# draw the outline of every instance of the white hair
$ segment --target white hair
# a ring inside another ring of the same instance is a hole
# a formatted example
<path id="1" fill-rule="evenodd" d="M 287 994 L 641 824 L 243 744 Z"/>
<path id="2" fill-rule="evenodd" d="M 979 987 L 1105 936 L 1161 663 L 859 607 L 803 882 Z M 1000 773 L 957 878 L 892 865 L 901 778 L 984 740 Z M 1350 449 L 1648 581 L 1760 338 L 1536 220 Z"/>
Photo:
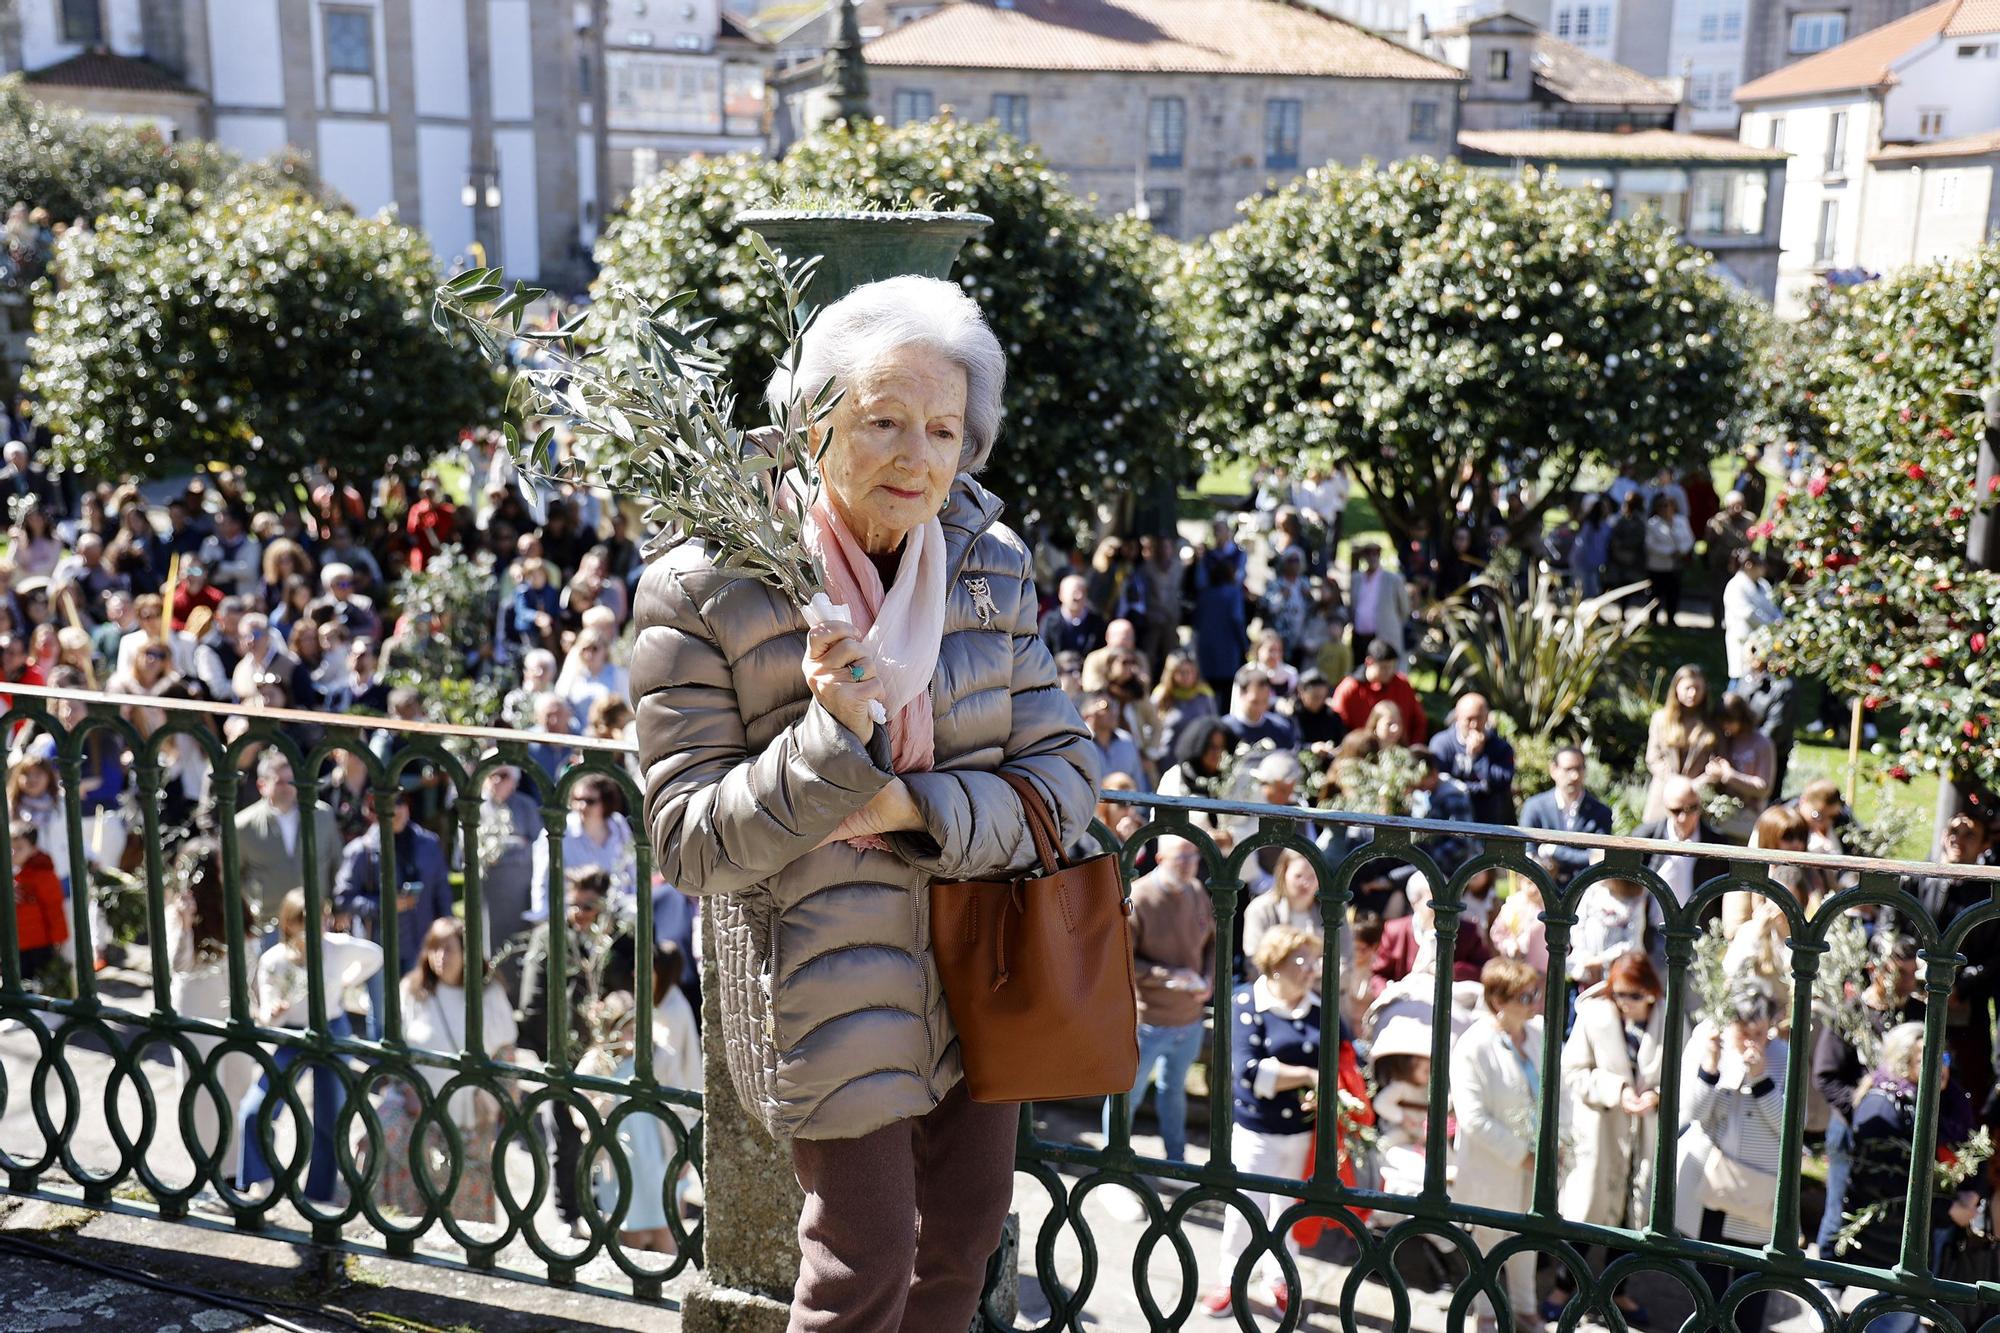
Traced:
<path id="1" fill-rule="evenodd" d="M 1898 1024 L 1889 1030 L 1882 1039 L 1878 1064 L 1881 1069 L 1915 1080 L 1922 1066 L 1923 1052 L 1924 1024 L 1917 1022 Z"/>
<path id="2" fill-rule="evenodd" d="M 807 404 L 830 382 L 846 388 L 857 375 L 874 367 L 899 348 L 915 345 L 933 348 L 962 368 L 968 380 L 960 471 L 976 473 L 984 467 L 1000 428 L 1006 357 L 977 304 L 953 282 L 909 274 L 865 284 L 820 311 L 802 342 L 796 374 L 788 376 L 782 368 L 773 376 L 765 396 L 775 412 L 787 411 L 794 397 Z"/>
<path id="3" fill-rule="evenodd" d="M 324 566 L 321 572 L 322 589 L 329 592 L 337 578 L 345 577 L 352 578 L 354 574 L 353 568 L 346 564 L 338 562 L 331 562 Z"/>

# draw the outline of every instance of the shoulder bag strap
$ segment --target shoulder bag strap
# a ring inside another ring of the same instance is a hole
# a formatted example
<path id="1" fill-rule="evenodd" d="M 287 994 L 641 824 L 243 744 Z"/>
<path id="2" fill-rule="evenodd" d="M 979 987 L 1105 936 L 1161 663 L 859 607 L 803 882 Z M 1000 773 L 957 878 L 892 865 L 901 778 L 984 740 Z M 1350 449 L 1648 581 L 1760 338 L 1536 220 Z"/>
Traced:
<path id="1" fill-rule="evenodd" d="M 1056 823 L 1040 791 L 1025 776 L 1003 769 L 997 773 L 1019 796 L 1030 833 L 1034 840 L 1044 873 L 1052 875 L 1062 868 L 1063 863 Z"/>

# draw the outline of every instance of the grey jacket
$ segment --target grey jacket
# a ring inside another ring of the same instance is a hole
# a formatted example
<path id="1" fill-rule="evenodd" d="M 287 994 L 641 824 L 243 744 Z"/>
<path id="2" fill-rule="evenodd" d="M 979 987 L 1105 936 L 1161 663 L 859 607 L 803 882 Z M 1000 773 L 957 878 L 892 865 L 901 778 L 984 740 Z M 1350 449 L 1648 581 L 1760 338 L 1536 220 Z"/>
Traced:
<path id="1" fill-rule="evenodd" d="M 925 821 L 925 832 L 889 835 L 890 853 L 817 844 L 893 779 L 884 728 L 865 745 L 812 699 L 801 670 L 806 630 L 799 613 L 764 583 L 714 568 L 708 554 L 692 542 L 667 551 L 644 572 L 634 604 L 638 630 L 631 670 L 646 791 L 646 821 L 664 878 L 686 893 L 704 896 L 713 921 L 726 1059 L 741 1101 L 776 1138 L 848 1139 L 931 1110 L 962 1076 L 957 1043 L 930 947 L 929 882 L 990 876 L 1029 867 L 1036 857 L 1018 798 L 994 770 L 1002 765 L 1035 781 L 1057 814 L 1067 846 L 1088 830 L 1099 776 L 1095 746 L 1057 682 L 1053 660 L 1037 636 L 1037 606 L 1025 544 L 996 520 L 1001 504 L 973 480 L 960 476 L 941 516 L 948 553 L 948 606 L 932 696 L 936 726 L 935 770 L 902 775 Z"/>

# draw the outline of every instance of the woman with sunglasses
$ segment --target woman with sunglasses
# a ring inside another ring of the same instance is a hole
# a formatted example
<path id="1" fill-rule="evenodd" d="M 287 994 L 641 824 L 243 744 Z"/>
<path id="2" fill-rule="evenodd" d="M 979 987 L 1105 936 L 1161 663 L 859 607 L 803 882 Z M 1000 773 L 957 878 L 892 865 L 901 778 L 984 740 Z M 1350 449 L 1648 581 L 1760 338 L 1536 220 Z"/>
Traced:
<path id="1" fill-rule="evenodd" d="M 1449 1085 L 1456 1128 L 1454 1143 L 1458 1171 L 1451 1198 L 1456 1203 L 1519 1213 L 1529 1212 L 1535 1167 L 1541 1081 L 1539 1020 L 1544 978 L 1525 962 L 1498 957 L 1485 963 L 1480 978 L 1486 1011 L 1453 1046 Z M 1503 1264 L 1504 1286 L 1516 1329 L 1539 1330 L 1542 1326 L 1535 1289 L 1533 1256 L 1518 1253 Z M 1470 1235 L 1483 1254 L 1491 1251 L 1508 1233 L 1475 1225 Z M 1494 1315 L 1488 1310 L 1478 1318 L 1482 1333 L 1497 1326 Z"/>
<path id="2" fill-rule="evenodd" d="M 1658 1130 L 1658 1085 L 1664 1050 L 1663 986 L 1650 960 L 1641 952 L 1626 952 L 1610 963 L 1604 983 L 1585 992 L 1577 1001 L 1574 1026 L 1563 1048 L 1561 1069 L 1567 1124 L 1564 1136 L 1573 1143 L 1575 1156 L 1559 1187 L 1560 1212 L 1567 1220 L 1644 1230 L 1651 1191 L 1651 1175 Z M 1615 1298 L 1628 1327 L 1648 1322 L 1645 1309 L 1622 1292 Z M 1542 1306 L 1544 1319 L 1558 1320 L 1569 1297 L 1566 1292 Z M 1610 1256 L 1601 1250 L 1594 1265 L 1601 1271 Z"/>
<path id="3" fill-rule="evenodd" d="M 562 865 L 565 874 L 581 869 L 602 868 L 610 878 L 610 895 L 613 901 L 630 900 L 636 892 L 636 854 L 633 830 L 625 811 L 625 800 L 615 780 L 601 773 L 591 773 L 579 778 L 569 791 L 568 812 L 562 844 Z M 532 904 L 529 919 L 540 920 L 546 911 L 549 869 L 548 833 L 543 832 L 534 843 L 531 879 Z"/>

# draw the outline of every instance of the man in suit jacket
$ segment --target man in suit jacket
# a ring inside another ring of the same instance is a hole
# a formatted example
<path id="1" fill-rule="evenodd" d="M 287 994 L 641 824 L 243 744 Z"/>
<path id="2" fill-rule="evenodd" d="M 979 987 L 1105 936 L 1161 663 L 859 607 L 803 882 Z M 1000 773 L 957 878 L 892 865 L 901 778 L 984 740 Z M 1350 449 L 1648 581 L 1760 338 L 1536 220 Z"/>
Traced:
<path id="1" fill-rule="evenodd" d="M 1586 757 L 1578 747 L 1568 745 L 1556 753 L 1548 770 L 1555 786 L 1529 799 L 1522 807 L 1519 823 L 1522 828 L 1574 833 L 1609 835 L 1614 829 L 1610 807 L 1585 789 Z M 1566 885 L 1575 875 L 1593 863 L 1595 853 L 1583 848 L 1543 843 L 1535 849 L 1542 861 L 1551 865 L 1557 886 Z"/>
<path id="2" fill-rule="evenodd" d="M 1662 841 L 1726 845 L 1726 840 L 1704 819 L 1700 797 L 1692 781 L 1682 775 L 1668 778 L 1662 794 L 1667 813 L 1660 819 L 1642 825 L 1633 832 L 1635 837 Z M 1727 862 L 1717 857 L 1661 852 L 1647 857 L 1647 868 L 1660 875 L 1680 902 L 1685 903 L 1696 889 L 1714 877 L 1727 873 Z"/>
<path id="3" fill-rule="evenodd" d="M 1473 818 L 1478 822 L 1502 825 L 1514 822 L 1513 786 L 1515 774 L 1515 754 L 1510 744 L 1492 727 L 1489 703 L 1483 695 L 1469 692 L 1457 701 L 1452 724 L 1431 737 L 1430 748 L 1445 772 L 1462 783 L 1471 799 Z"/>
<path id="4" fill-rule="evenodd" d="M 1071 652 L 1087 655 L 1106 645 L 1107 622 L 1101 614 L 1089 605 L 1087 580 L 1078 575 L 1069 575 L 1060 582 L 1058 595 L 1059 606 L 1043 617 L 1039 629 L 1039 636 L 1052 654 Z"/>
<path id="5" fill-rule="evenodd" d="M 235 818 L 241 891 L 261 922 L 273 920 L 285 895 L 304 884 L 303 813 L 290 760 L 276 747 L 267 747 L 258 760 L 256 784 L 260 799 L 239 812 Z M 332 894 L 341 841 L 332 811 L 324 806 L 313 807 L 314 857 L 321 893 Z"/>

